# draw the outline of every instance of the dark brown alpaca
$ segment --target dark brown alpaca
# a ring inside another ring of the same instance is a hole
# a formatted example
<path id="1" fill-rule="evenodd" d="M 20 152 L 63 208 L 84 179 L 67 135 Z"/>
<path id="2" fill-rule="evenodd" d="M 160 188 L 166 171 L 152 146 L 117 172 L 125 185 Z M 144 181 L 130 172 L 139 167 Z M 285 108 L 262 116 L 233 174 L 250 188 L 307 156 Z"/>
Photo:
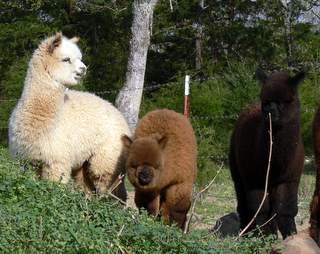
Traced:
<path id="1" fill-rule="evenodd" d="M 311 236 L 317 243 L 320 247 L 320 108 L 317 109 L 313 123 L 313 134 L 314 150 L 316 169 L 317 174 L 316 179 L 316 185 L 315 190 L 311 204 L 310 209 L 311 214 L 310 221 L 310 234 Z"/>
<path id="2" fill-rule="evenodd" d="M 260 212 L 250 230 L 256 226 L 261 225 L 276 213 L 276 218 L 261 229 L 265 234 L 274 233 L 279 229 L 284 238 L 297 232 L 294 218 L 297 213 L 297 192 L 304 161 L 304 150 L 301 138 L 300 127 L 300 104 L 298 94 L 298 85 L 303 79 L 305 75 L 302 71 L 292 78 L 285 72 L 277 72 L 269 76 L 258 69 L 256 76 L 262 84 L 260 97 L 261 103 L 249 106 L 240 116 L 235 126 L 231 139 L 229 158 L 230 168 L 237 196 L 238 205 L 237 209 L 240 217 L 242 230 L 249 223 L 259 206 L 263 197 L 268 161 L 270 143 L 269 138 L 269 121 L 268 114 L 271 113 L 272 123 L 272 132 L 273 146 L 268 187 L 268 195 Z"/>

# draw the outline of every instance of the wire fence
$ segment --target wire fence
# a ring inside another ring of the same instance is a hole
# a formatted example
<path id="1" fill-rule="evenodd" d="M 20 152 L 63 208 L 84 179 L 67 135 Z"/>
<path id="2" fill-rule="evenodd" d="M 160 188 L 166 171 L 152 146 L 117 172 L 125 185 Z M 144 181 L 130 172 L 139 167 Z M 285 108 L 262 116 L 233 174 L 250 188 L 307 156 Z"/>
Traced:
<path id="1" fill-rule="evenodd" d="M 228 114 L 228 113 L 216 115 L 193 115 L 192 112 L 189 118 L 192 122 L 211 121 L 236 121 L 240 114 Z M 183 92 L 183 82 L 173 82 L 175 83 L 149 85 L 145 87 L 141 88 L 131 88 L 121 90 L 123 91 L 132 91 L 136 90 L 151 91 L 162 88 L 167 87 L 181 87 L 181 95 Z M 116 94 L 122 89 L 108 89 L 101 91 L 89 91 L 92 93 L 97 95 Z M 204 156 L 200 155 L 199 158 L 203 158 L 216 161 L 226 161 L 228 156 Z M 5 133 L 8 129 L 8 123 L 5 121 L 0 122 L 0 133 Z M 307 113 L 315 113 L 317 109 L 315 108 L 310 109 L 306 108 L 302 108 L 301 112 L 302 114 Z M 0 99 L 0 103 L 3 102 L 16 102 L 20 99 L 14 98 L 15 99 Z M 201 86 L 203 83 L 196 82 L 192 83 L 192 87 L 197 86 Z M 133 125 L 137 124 L 137 122 L 128 122 L 129 125 Z M 217 79 L 213 77 L 209 80 L 214 80 Z"/>
<path id="2" fill-rule="evenodd" d="M 166 87 L 183 87 L 183 83 L 177 82 L 173 82 L 175 83 L 159 84 L 150 85 L 140 88 L 116 89 L 112 89 L 100 91 L 89 91 L 92 93 L 98 95 L 104 95 L 109 94 L 107 95 L 113 94 L 117 94 L 121 91 L 133 91 L 137 90 L 150 91 L 154 91 L 154 90 Z M 199 121 L 203 120 L 210 121 L 208 120 L 227 119 L 236 119 L 238 115 L 227 115 L 221 116 L 223 115 L 217 116 L 209 116 L 191 115 L 189 119 Z M 18 102 L 19 98 L 16 98 L 12 99 L 0 99 L 0 103 L 3 102 Z M 0 130 L 2 129 L 3 130 L 8 129 L 7 123 L 1 123 L 0 121 Z M 137 124 L 137 122 L 128 122 L 129 125 L 133 125 Z M 200 84 L 196 83 L 198 84 L 196 85 L 202 85 Z"/>
<path id="3" fill-rule="evenodd" d="M 160 84 L 148 85 L 144 87 L 131 88 L 123 89 L 111 89 L 100 91 L 89 91 L 92 93 L 98 95 L 113 94 L 117 94 L 121 91 L 141 91 L 139 90 L 148 91 L 152 91 L 165 87 L 173 87 L 182 86 L 185 84 L 178 82 L 174 82 L 172 83 Z M 19 100 L 18 98 L 13 98 L 15 99 L 0 99 L 0 102 L 15 102 Z M 200 85 L 202 84 L 198 84 L 196 85 Z"/>
<path id="4" fill-rule="evenodd" d="M 211 121 L 236 121 L 240 114 L 230 114 L 208 115 L 192 115 L 192 112 L 189 118 L 192 122 Z M 131 91 L 135 90 L 152 91 L 165 87 L 179 87 L 183 88 L 183 82 L 174 82 L 176 83 L 160 84 L 151 85 L 141 88 L 136 88 L 124 89 L 124 91 Z M 214 156 L 203 155 L 199 155 L 198 158 L 200 158 L 219 162 L 223 162 L 227 161 L 227 155 L 221 156 L 214 155 Z M 119 93 L 120 89 L 108 89 L 110 90 L 98 91 L 89 91 L 92 93 L 98 95 L 115 94 Z M 0 122 L 0 133 L 5 133 L 8 129 L 8 123 L 4 122 Z M 307 109 L 305 108 L 301 110 L 301 113 L 315 113 L 317 108 L 311 109 Z M 16 99 L 0 99 L 0 103 L 3 102 L 16 102 L 20 99 L 14 98 Z M 128 122 L 129 125 L 136 125 L 138 122 Z M 201 83 L 193 83 L 192 85 L 194 88 L 194 85 L 201 86 Z M 183 91 L 183 89 L 180 90 Z"/>

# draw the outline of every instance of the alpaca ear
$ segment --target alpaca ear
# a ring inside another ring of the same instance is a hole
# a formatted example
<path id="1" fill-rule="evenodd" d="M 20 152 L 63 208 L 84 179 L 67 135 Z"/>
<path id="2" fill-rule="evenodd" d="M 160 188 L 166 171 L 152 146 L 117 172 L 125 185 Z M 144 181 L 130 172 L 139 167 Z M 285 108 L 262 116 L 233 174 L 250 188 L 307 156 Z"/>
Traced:
<path id="1" fill-rule="evenodd" d="M 129 149 L 132 143 L 133 143 L 132 139 L 128 136 L 126 135 L 122 135 L 121 140 L 123 144 L 126 149 Z"/>
<path id="2" fill-rule="evenodd" d="M 80 38 L 76 36 L 70 39 L 70 41 L 74 43 L 78 43 L 80 39 Z"/>
<path id="3" fill-rule="evenodd" d="M 289 82 L 291 86 L 297 87 L 305 78 L 306 77 L 306 73 L 305 71 L 301 71 L 299 72 L 294 76 L 289 78 Z"/>
<path id="4" fill-rule="evenodd" d="M 256 78 L 259 82 L 260 80 L 260 83 L 264 84 L 266 81 L 268 76 L 267 75 L 262 69 L 258 68 L 255 73 Z"/>
<path id="5" fill-rule="evenodd" d="M 51 42 L 49 43 L 48 50 L 48 51 L 51 55 L 57 47 L 59 47 L 62 41 L 62 33 L 60 32 L 58 32 L 53 38 Z"/>
<path id="6" fill-rule="evenodd" d="M 157 141 L 159 145 L 162 149 L 164 149 L 167 143 L 168 139 L 167 137 L 162 135 L 158 133 L 157 132 L 154 136 L 154 137 Z"/>
<path id="7" fill-rule="evenodd" d="M 164 136 L 159 140 L 158 141 L 158 142 L 161 148 L 164 149 L 167 143 L 168 139 L 166 136 Z"/>

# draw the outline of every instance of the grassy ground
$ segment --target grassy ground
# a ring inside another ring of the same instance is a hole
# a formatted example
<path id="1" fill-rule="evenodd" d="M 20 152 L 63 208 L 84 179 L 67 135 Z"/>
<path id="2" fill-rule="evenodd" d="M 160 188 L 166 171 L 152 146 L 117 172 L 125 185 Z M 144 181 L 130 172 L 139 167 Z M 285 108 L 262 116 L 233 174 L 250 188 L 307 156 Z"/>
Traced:
<path id="1" fill-rule="evenodd" d="M 218 217 L 230 211 L 234 211 L 235 204 L 232 187 L 227 169 L 222 171 L 209 193 L 201 202 L 197 208 L 196 213 L 205 227 L 200 227 L 193 222 L 190 233 L 183 235 L 180 229 L 164 225 L 159 221 L 155 220 L 144 213 L 140 214 L 134 209 L 121 207 L 115 200 L 107 196 L 87 198 L 83 193 L 76 191 L 72 185 L 62 185 L 38 180 L 30 168 L 21 167 L 17 162 L 13 162 L 8 156 L 6 149 L 0 148 L 0 253 L 7 253 L 147 253 L 257 253 L 268 253 L 275 240 L 270 237 L 266 238 L 249 237 L 240 239 L 236 238 L 220 239 L 217 235 L 211 234 L 207 230 Z"/>
<path id="2" fill-rule="evenodd" d="M 236 211 L 236 204 L 237 204 L 232 180 L 228 168 L 224 167 L 219 174 L 209 191 L 205 194 L 196 207 L 196 216 L 193 227 L 196 228 L 211 228 L 221 216 Z M 298 204 L 299 210 L 295 220 L 299 231 L 308 227 L 309 215 L 309 207 L 313 193 L 315 184 L 315 173 L 313 165 L 314 161 L 310 161 L 306 164 L 304 173 L 302 176 L 299 188 Z"/>
<path id="3" fill-rule="evenodd" d="M 229 169 L 226 165 L 222 165 L 222 168 L 215 179 L 209 190 L 205 192 L 196 204 L 194 217 L 190 226 L 191 230 L 201 230 L 206 231 L 212 229 L 215 224 L 216 224 L 217 220 L 223 216 L 236 211 L 237 202 L 236 200 L 234 188 Z M 305 164 L 305 170 L 300 182 L 298 197 L 298 206 L 299 208 L 298 213 L 295 219 L 298 231 L 301 231 L 309 227 L 309 207 L 313 193 L 315 184 L 315 176 L 314 161 L 308 157 Z M 133 199 L 134 195 L 134 190 L 131 184 L 127 181 L 126 185 L 129 192 L 129 201 L 128 199 L 129 206 L 135 208 Z M 196 191 L 200 191 L 203 187 L 196 187 Z M 212 179 L 207 179 L 208 184 Z M 281 239 L 280 232 L 278 237 Z M 217 171 L 218 167 L 213 170 Z"/>

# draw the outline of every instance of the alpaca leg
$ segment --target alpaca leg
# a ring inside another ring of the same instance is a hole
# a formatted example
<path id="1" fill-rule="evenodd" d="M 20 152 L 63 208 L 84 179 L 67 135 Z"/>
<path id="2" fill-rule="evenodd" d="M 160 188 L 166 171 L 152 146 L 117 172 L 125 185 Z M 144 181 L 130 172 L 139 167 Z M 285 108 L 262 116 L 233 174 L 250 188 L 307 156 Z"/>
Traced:
<path id="1" fill-rule="evenodd" d="M 315 141 L 315 148 L 316 168 L 317 175 L 316 178 L 316 186 L 310 206 L 310 234 L 311 236 L 317 243 L 320 247 L 320 161 L 319 157 L 320 146 L 319 148 L 320 141 L 319 136 L 319 142 Z M 320 135 L 316 135 L 316 139 L 318 136 Z"/>
<path id="2" fill-rule="evenodd" d="M 238 172 L 232 172 L 232 176 L 234 180 L 234 185 L 237 198 L 237 211 L 239 215 L 240 221 L 240 228 L 242 229 L 246 227 L 250 220 L 251 219 L 250 216 L 247 205 L 247 199 L 245 190 L 243 185 L 240 181 L 241 178 L 240 177 L 237 173 Z M 250 230 L 251 228 L 247 229 Z"/>
<path id="3" fill-rule="evenodd" d="M 320 199 L 320 195 L 315 192 L 310 206 L 310 234 L 312 238 L 316 241 L 319 246 L 320 246 L 320 202 L 319 204 Z"/>
<path id="4" fill-rule="evenodd" d="M 259 208 L 260 205 L 263 199 L 264 194 L 264 190 L 253 190 L 248 192 L 247 196 L 248 204 L 248 209 L 250 216 L 250 220 L 251 220 Z M 253 227 L 256 226 L 260 226 L 264 224 L 272 215 L 271 214 L 270 198 L 267 196 L 255 220 L 255 223 L 253 223 Z M 260 228 L 260 231 L 267 235 L 270 234 L 276 234 L 276 229 L 275 225 L 273 221 L 272 221 Z"/>
<path id="5" fill-rule="evenodd" d="M 135 194 L 135 203 L 138 209 L 139 208 L 145 208 L 148 212 L 150 214 L 154 216 L 158 216 L 159 215 L 160 203 L 160 196 L 158 193 L 154 192 L 145 192 L 147 193 L 136 191 Z"/>
<path id="6" fill-rule="evenodd" d="M 242 229 L 246 227 L 246 226 L 249 222 L 251 218 L 250 217 L 249 212 L 247 208 L 247 203 L 246 194 L 241 183 L 239 182 L 235 182 L 234 184 L 236 192 L 237 200 L 237 211 L 239 215 L 240 221 L 240 228 Z M 249 231 L 251 229 L 250 227 Z"/>
<path id="7" fill-rule="evenodd" d="M 277 214 L 276 220 L 280 231 L 284 240 L 288 236 L 297 233 L 294 217 L 297 215 L 298 209 L 297 203 L 298 183 L 296 182 L 290 182 L 288 183 L 284 183 L 277 186 L 272 196 L 273 200 L 272 201 L 274 210 Z"/>
<path id="8" fill-rule="evenodd" d="M 124 172 L 123 161 L 122 156 L 116 156 L 110 157 L 115 153 L 106 149 L 102 149 L 99 151 L 90 158 L 88 168 L 89 176 L 97 193 L 106 193 L 112 185 L 118 178 L 119 175 Z M 117 196 L 125 201 L 126 199 L 126 193 L 124 184 L 123 180 L 120 185 L 116 188 L 114 192 Z"/>
<path id="9" fill-rule="evenodd" d="M 161 206 L 162 217 L 165 223 L 169 224 L 176 223 L 178 227 L 179 227 L 183 230 L 185 226 L 187 215 L 191 205 L 192 193 L 192 185 L 181 184 L 177 184 L 169 187 L 165 192 L 165 196 L 164 201 Z"/>
<path id="10" fill-rule="evenodd" d="M 239 173 L 235 157 L 234 147 L 233 146 L 233 142 L 231 142 L 230 146 L 229 159 L 229 163 L 231 174 L 234 184 L 236 194 L 237 198 L 237 210 L 240 220 L 240 229 L 242 229 L 246 227 L 246 226 L 249 222 L 251 218 L 249 218 L 249 212 L 247 208 L 247 204 L 246 191 L 243 185 L 241 177 Z M 232 139 L 234 138 L 233 136 Z M 249 230 L 252 228 L 248 229 Z"/>
<path id="11" fill-rule="evenodd" d="M 41 179 L 49 180 L 52 181 L 57 182 L 66 183 L 70 180 L 71 172 L 71 166 L 62 164 L 63 163 L 53 163 L 55 164 L 48 165 L 44 165 L 41 171 L 40 175 Z"/>
<path id="12" fill-rule="evenodd" d="M 76 169 L 72 171 L 72 177 L 74 180 L 77 187 L 88 193 L 91 193 L 94 189 L 93 183 L 92 182 L 89 176 L 88 167 L 88 162 L 86 162 L 78 169 Z"/>

